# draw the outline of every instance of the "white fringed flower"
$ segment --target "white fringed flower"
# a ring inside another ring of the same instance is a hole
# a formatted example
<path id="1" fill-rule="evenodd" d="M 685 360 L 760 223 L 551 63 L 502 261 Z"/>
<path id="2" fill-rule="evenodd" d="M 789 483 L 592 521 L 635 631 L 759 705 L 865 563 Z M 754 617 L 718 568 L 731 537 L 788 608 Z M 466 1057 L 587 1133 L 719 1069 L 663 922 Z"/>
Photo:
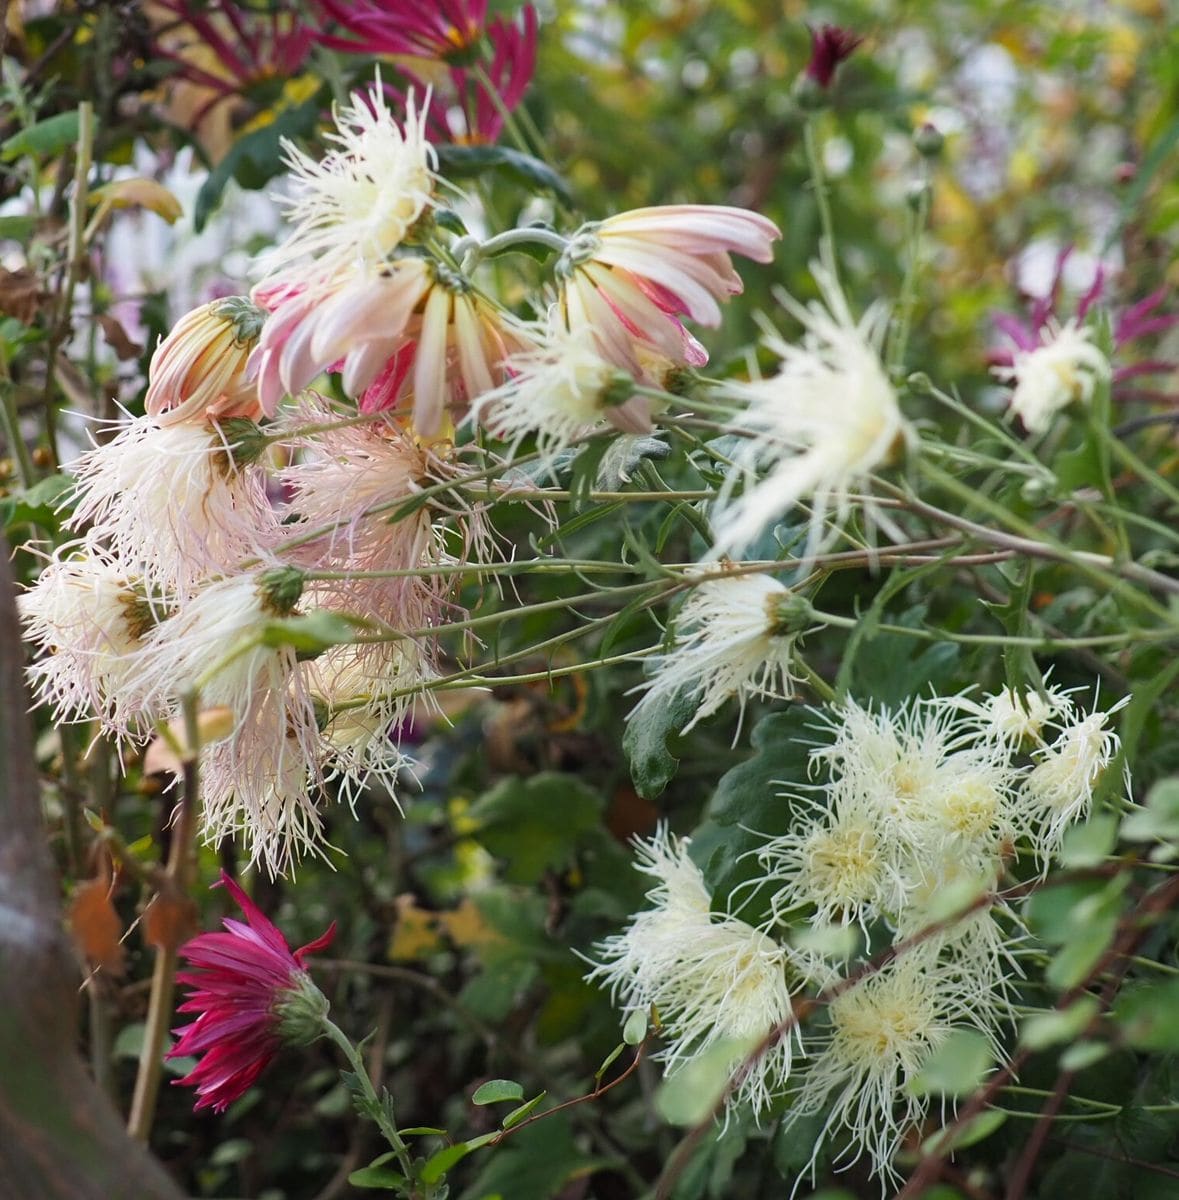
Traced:
<path id="1" fill-rule="evenodd" d="M 864 928 L 871 919 L 901 909 L 908 884 L 897 867 L 897 847 L 888 843 L 877 819 L 865 811 L 830 812 L 821 804 L 796 799 L 796 809 L 800 818 L 790 832 L 768 841 L 756 855 L 768 882 L 779 885 L 772 898 L 773 911 L 780 916 L 805 908 L 814 908 L 814 922 L 819 925 L 859 923 Z"/>
<path id="2" fill-rule="evenodd" d="M 295 653 L 291 645 L 265 645 L 260 636 L 267 622 L 292 614 L 304 587 L 301 572 L 290 567 L 242 574 L 208 584 L 152 630 L 135 656 L 136 689 L 150 707 L 160 707 L 198 690 L 203 708 L 226 706 L 238 717 L 249 709 L 255 693 L 262 687 L 283 696 L 294 673 Z"/>
<path id="3" fill-rule="evenodd" d="M 1035 689 L 1027 689 L 1021 693 L 1005 688 L 979 701 L 974 701 L 966 697 L 956 698 L 955 705 L 976 718 L 975 727 L 982 736 L 993 738 L 1013 748 L 1042 744 L 1042 732 L 1046 724 L 1054 718 L 1061 717 L 1067 718 L 1072 711 L 1072 702 L 1067 693 L 1056 687 L 1046 687 L 1042 692 Z"/>
<path id="4" fill-rule="evenodd" d="M 210 426 L 185 422 L 162 426 L 148 417 L 131 420 L 115 438 L 83 454 L 74 464 L 76 506 L 66 527 L 83 533 L 91 544 L 104 546 L 127 573 L 141 576 L 147 589 L 187 596 L 209 577 L 232 569 L 245 559 L 263 554 L 276 538 L 280 527 L 266 493 L 264 472 L 252 462 L 263 445 L 254 425 L 244 422 Z"/>
<path id="5" fill-rule="evenodd" d="M 275 688 L 259 686 L 250 694 L 246 710 L 238 715 L 232 735 L 205 748 L 201 760 L 201 827 L 205 842 L 216 845 L 226 838 L 243 841 L 251 863 L 260 864 L 271 876 L 292 872 L 297 859 L 308 853 L 324 853 L 323 820 L 319 807 L 323 781 L 320 753 L 311 706 Z"/>
<path id="6" fill-rule="evenodd" d="M 634 380 L 600 356 L 585 328 L 566 331 L 545 328 L 534 348 L 521 350 L 506 360 L 507 381 L 475 401 L 473 416 L 499 439 L 510 443 L 514 454 L 525 437 L 534 432 L 541 457 L 548 464 L 573 442 L 610 424 L 630 432 L 650 431 L 648 400 L 634 395 Z"/>
<path id="7" fill-rule="evenodd" d="M 1012 366 L 995 367 L 995 373 L 1004 381 L 1014 381 L 1015 385 L 1010 401 L 1010 413 L 1019 417 L 1028 433 L 1041 434 L 1047 431 L 1055 414 L 1075 402 L 1089 405 L 1099 382 L 1109 379 L 1111 370 L 1108 358 L 1092 343 L 1092 329 L 1081 326 L 1074 317 L 1062 326 L 1049 322 L 1047 340 L 1032 350 L 1016 350 Z"/>
<path id="8" fill-rule="evenodd" d="M 769 575 L 739 574 L 707 581 L 694 586 L 674 622 L 675 642 L 668 652 L 655 658 L 656 675 L 643 686 L 648 693 L 632 713 L 632 720 L 644 706 L 659 703 L 681 692 L 697 701 L 696 713 L 682 731 L 687 732 L 733 697 L 737 698 L 742 715 L 749 698 L 786 699 L 793 697 L 795 679 L 791 671 L 801 630 L 790 614 L 791 591 Z"/>
<path id="9" fill-rule="evenodd" d="M 388 108 L 378 75 L 376 88 L 357 96 L 335 114 L 336 132 L 326 135 L 333 148 L 319 161 L 284 138 L 283 145 L 293 178 L 293 197 L 283 202 L 294 228 L 284 243 L 262 257 L 261 266 L 271 282 L 311 284 L 358 268 L 375 267 L 386 261 L 433 202 L 436 154 L 425 136 L 426 105 L 417 111 L 410 96 L 403 128 L 399 127 Z"/>
<path id="10" fill-rule="evenodd" d="M 909 1095 L 905 1088 L 956 1026 L 973 1025 L 976 1000 L 960 977 L 943 965 L 927 950 L 919 948 L 906 952 L 835 997 L 828 1006 L 829 1041 L 807 1066 L 797 1098 L 785 1119 L 787 1124 L 832 1105 L 821 1136 L 816 1141 L 813 1163 L 825 1138 L 842 1130 L 850 1137 L 849 1157 L 854 1163 L 865 1153 L 870 1157 L 872 1174 L 894 1182 L 898 1177 L 891 1165 L 907 1130 L 921 1121 L 928 1110 L 928 1098 Z"/>
<path id="11" fill-rule="evenodd" d="M 786 297 L 783 302 L 806 329 L 800 346 L 772 336 L 766 344 L 782 359 L 778 373 L 769 379 L 731 386 L 729 393 L 746 406 L 730 423 L 730 430 L 747 438 L 737 456 L 747 486 L 738 494 L 735 489 L 741 475 L 730 476 L 716 506 L 714 556 L 739 553 L 801 500 L 811 500 L 807 556 L 815 554 L 830 538 L 825 527 L 830 516 L 841 523 L 851 510 L 853 493 L 866 487 L 869 474 L 892 459 L 899 445 L 911 441 L 915 433 L 903 417 L 880 357 L 888 317 L 883 305 L 872 305 L 857 323 L 832 272 L 817 263 L 811 268 L 824 300 L 803 306 Z M 764 478 L 755 482 L 754 472 L 765 469 Z"/>
<path id="12" fill-rule="evenodd" d="M 715 1044 L 733 1042 L 750 1049 L 791 1017 L 792 1005 L 786 974 L 788 951 L 754 928 L 735 918 L 712 915 L 703 876 L 688 856 L 688 841 L 674 838 L 663 828 L 650 841 L 638 843 L 638 869 L 657 880 L 647 897 L 651 907 L 635 915 L 626 931 L 608 939 L 597 948 L 602 961 L 586 977 L 608 986 L 627 1012 L 656 1009 L 669 1045 L 659 1055 L 670 1073 Z M 795 1035 L 787 1032 L 745 1070 L 731 1101 L 748 1104 L 757 1115 L 765 1111 L 781 1089 L 791 1069 Z M 745 1050 L 737 1050 L 730 1068 L 736 1071 L 745 1061 Z"/>
<path id="13" fill-rule="evenodd" d="M 86 721 L 97 715 L 109 733 L 120 739 L 142 732 L 155 715 L 132 701 L 130 684 L 135 681 L 136 669 L 132 656 L 142 643 L 142 639 L 162 616 L 116 565 L 97 555 L 73 554 L 68 547 L 58 551 L 43 568 L 35 584 L 16 600 L 26 635 L 45 654 L 28 668 L 38 701 L 50 705 L 57 721 Z"/>
<path id="14" fill-rule="evenodd" d="M 1040 748 L 1034 755 L 1035 765 L 1025 779 L 1022 796 L 1026 805 L 1024 816 L 1026 831 L 1046 870 L 1048 859 L 1058 848 L 1068 826 L 1087 817 L 1092 804 L 1094 788 L 1118 751 L 1120 739 L 1107 725 L 1107 718 L 1130 702 L 1128 695 L 1106 712 L 1096 712 L 1082 716 L 1072 715 L 1056 727 L 1061 731 L 1051 745 Z"/>

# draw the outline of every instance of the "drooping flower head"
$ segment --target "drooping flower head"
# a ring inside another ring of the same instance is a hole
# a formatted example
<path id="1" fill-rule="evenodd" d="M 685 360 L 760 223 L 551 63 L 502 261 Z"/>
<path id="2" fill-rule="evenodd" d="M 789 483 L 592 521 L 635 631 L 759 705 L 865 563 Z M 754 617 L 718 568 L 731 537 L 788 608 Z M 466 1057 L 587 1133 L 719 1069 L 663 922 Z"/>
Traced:
<path id="1" fill-rule="evenodd" d="M 136 672 L 132 655 L 142 644 L 142 640 L 164 613 L 117 565 L 100 555 L 80 553 L 68 546 L 60 548 L 43 567 L 36 582 L 16 600 L 26 636 L 45 653 L 28 669 L 38 700 L 51 706 L 57 721 L 83 721 L 98 716 L 117 739 L 139 731 L 154 717 L 134 702 L 131 686 Z"/>
<path id="2" fill-rule="evenodd" d="M 473 416 L 497 437 L 511 444 L 513 454 L 527 435 L 534 434 L 541 457 L 548 463 L 573 442 L 610 425 L 631 432 L 650 431 L 647 399 L 635 395 L 633 378 L 599 355 L 591 332 L 584 328 L 568 331 L 555 326 L 536 331 L 537 342 L 510 355 L 503 365 L 507 376 L 502 385 L 481 395 L 475 402 Z"/>
<path id="3" fill-rule="evenodd" d="M 177 1012 L 198 1014 L 192 1023 L 174 1031 L 180 1038 L 167 1055 L 168 1059 L 199 1055 L 201 1059 L 190 1073 L 174 1083 L 197 1088 L 196 1111 L 207 1107 L 221 1113 L 250 1088 L 284 1043 L 304 1046 L 320 1035 L 329 1004 L 306 971 L 305 956 L 325 948 L 335 938 L 335 922 L 318 938 L 293 953 L 281 932 L 258 908 L 234 880 L 223 871 L 218 885 L 226 887 L 246 917 L 245 923 L 227 917 L 223 922 L 225 931 L 200 934 L 181 947 L 180 955 L 188 960 L 189 970 L 178 972 L 177 981 L 191 990 Z"/>
<path id="4" fill-rule="evenodd" d="M 737 698 L 742 714 L 750 697 L 788 699 L 793 695 L 796 644 L 803 630 L 791 613 L 792 592 L 769 575 L 748 573 L 710 580 L 694 586 L 674 622 L 675 641 L 667 653 L 657 657 L 655 675 L 645 686 L 648 693 L 632 713 L 632 719 L 642 707 L 684 692 L 697 702 L 696 712 L 682 731 L 686 733 L 701 720 L 720 709 L 727 700 Z"/>
<path id="5" fill-rule="evenodd" d="M 257 461 L 266 444 L 255 424 L 242 420 L 196 424 L 186 421 L 163 425 L 148 416 L 126 422 L 116 437 L 91 449 L 74 461 L 76 507 L 65 526 L 84 535 L 92 545 L 104 546 L 126 574 L 141 577 L 148 591 L 189 595 L 206 579 L 234 567 L 248 557 L 266 554 L 278 531 L 278 522 L 266 492 L 265 475 Z"/>
<path id="6" fill-rule="evenodd" d="M 811 46 L 811 55 L 805 71 L 806 76 L 825 90 L 831 86 L 838 66 L 849 57 L 862 42 L 863 38 L 849 30 L 830 24 L 823 24 L 818 29 L 810 28 Z"/>
<path id="7" fill-rule="evenodd" d="M 231 418 L 257 419 L 261 414 L 252 373 L 247 369 L 251 353 L 258 342 L 265 314 L 245 296 L 232 296 L 212 301 L 187 313 L 158 346 L 151 359 L 145 405 L 147 413 L 162 425 L 185 421 L 200 422 Z"/>
<path id="8" fill-rule="evenodd" d="M 632 210 L 583 227 L 572 239 L 557 267 L 561 282 L 559 314 L 567 329 L 591 329 L 603 357 L 638 376 L 643 368 L 641 348 L 657 351 L 673 364 L 699 366 L 707 361 L 707 354 L 678 318 L 684 316 L 711 328 L 721 323 L 720 303 L 743 290 L 729 256 L 735 252 L 763 264 L 772 260 L 772 243 L 781 233 L 769 219 L 748 210 L 725 206 L 679 205 Z"/>
<path id="9" fill-rule="evenodd" d="M 627 1012 L 656 1010 L 669 1044 L 659 1053 L 670 1073 L 719 1042 L 733 1043 L 732 1070 L 743 1066 L 747 1052 L 792 1017 L 791 997 L 786 975 L 788 951 L 760 931 L 734 917 L 713 915 L 703 876 L 688 856 L 688 841 L 672 837 L 664 827 L 649 841 L 638 843 L 638 869 L 657 880 L 647 897 L 650 907 L 632 917 L 628 930 L 609 938 L 597 948 L 601 961 L 587 977 L 608 986 Z M 756 1114 L 763 1113 L 780 1091 L 790 1071 L 795 1036 L 787 1032 L 745 1069 L 730 1102 L 748 1104 Z"/>

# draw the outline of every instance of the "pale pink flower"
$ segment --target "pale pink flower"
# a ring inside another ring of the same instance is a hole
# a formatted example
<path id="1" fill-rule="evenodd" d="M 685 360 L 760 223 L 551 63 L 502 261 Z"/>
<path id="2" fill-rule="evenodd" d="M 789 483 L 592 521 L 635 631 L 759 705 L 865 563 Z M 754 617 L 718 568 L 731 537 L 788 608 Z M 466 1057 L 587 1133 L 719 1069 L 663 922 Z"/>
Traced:
<path id="1" fill-rule="evenodd" d="M 557 269 L 563 278 L 560 302 L 565 323 L 571 328 L 587 325 L 593 329 L 604 356 L 633 372 L 639 364 L 633 344 L 646 341 L 677 365 L 703 365 L 708 355 L 678 320 L 682 315 L 711 328 L 720 324 L 720 303 L 741 292 L 743 285 L 728 256 L 734 252 L 758 262 L 772 261 L 772 242 L 781 235 L 771 220 L 751 211 L 727 206 L 679 205 L 636 209 L 584 227 L 572 240 Z"/>
<path id="2" fill-rule="evenodd" d="M 129 421 L 113 439 L 91 449 L 74 462 L 76 506 L 65 527 L 83 533 L 89 545 L 104 546 L 127 573 L 141 577 L 150 592 L 189 594 L 204 580 L 265 552 L 279 534 L 278 520 L 266 492 L 266 475 L 256 461 L 265 444 L 255 426 L 245 421 L 209 425 L 184 422 L 162 426 L 148 416 Z"/>
<path id="3" fill-rule="evenodd" d="M 128 685 L 135 677 L 133 655 L 152 626 L 164 615 L 116 565 L 98 554 L 77 553 L 77 547 L 63 547 L 45 564 L 36 581 L 17 601 L 26 637 L 44 653 L 28 670 L 38 701 L 50 705 L 56 721 L 86 721 L 98 716 L 112 735 L 122 739 L 144 731 L 156 715 L 132 702 Z"/>
<path id="4" fill-rule="evenodd" d="M 185 421 L 199 422 L 236 417 L 254 419 L 261 415 L 252 373 L 248 368 L 250 356 L 258 340 L 265 314 L 244 296 L 230 296 L 210 302 L 186 313 L 154 352 L 149 369 L 149 384 L 145 399 L 146 412 L 162 425 Z"/>

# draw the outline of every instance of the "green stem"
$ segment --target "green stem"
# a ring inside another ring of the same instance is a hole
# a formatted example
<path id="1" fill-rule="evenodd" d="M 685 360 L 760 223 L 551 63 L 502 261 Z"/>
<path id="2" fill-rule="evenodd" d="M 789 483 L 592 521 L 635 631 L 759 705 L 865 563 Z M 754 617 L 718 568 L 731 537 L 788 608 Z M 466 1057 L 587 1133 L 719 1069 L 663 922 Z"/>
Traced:
<path id="1" fill-rule="evenodd" d="M 377 1095 L 366 1066 L 357 1049 L 337 1025 L 325 1016 L 323 1020 L 324 1032 L 343 1054 L 352 1070 L 368 1105 L 368 1109 L 383 1135 L 392 1148 L 407 1179 L 413 1180 L 413 1163 L 406 1144 L 398 1133 L 387 1093 L 384 1099 Z"/>
<path id="2" fill-rule="evenodd" d="M 896 320 L 892 328 L 891 345 L 887 357 L 890 370 L 894 378 L 902 371 L 917 296 L 916 285 L 920 267 L 922 242 L 930 208 L 931 188 L 926 177 L 912 218 L 908 250 L 908 260 L 898 301 Z"/>
<path id="3" fill-rule="evenodd" d="M 822 241 L 829 252 L 831 271 L 835 274 L 835 249 L 834 228 L 822 163 L 815 134 L 815 118 L 809 115 L 803 122 L 804 146 L 819 216 Z M 822 256 L 824 251 L 822 246 L 820 250 Z"/>
<path id="4" fill-rule="evenodd" d="M 15 462 L 22 486 L 27 489 L 33 486 L 37 477 L 30 453 L 19 428 L 19 418 L 15 402 L 15 388 L 7 378 L 0 379 L 0 416 L 3 420 L 5 438 L 11 456 Z"/>

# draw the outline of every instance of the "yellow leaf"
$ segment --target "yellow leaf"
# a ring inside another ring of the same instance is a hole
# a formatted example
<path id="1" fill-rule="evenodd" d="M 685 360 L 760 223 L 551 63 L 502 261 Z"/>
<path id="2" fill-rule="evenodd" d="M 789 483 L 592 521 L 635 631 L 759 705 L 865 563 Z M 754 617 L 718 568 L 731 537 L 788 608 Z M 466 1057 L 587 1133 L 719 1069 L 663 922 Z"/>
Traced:
<path id="1" fill-rule="evenodd" d="M 175 195 L 168 189 L 154 180 L 143 178 L 133 178 L 113 182 L 96 189 L 89 194 L 90 205 L 103 204 L 110 208 L 142 207 L 154 212 L 173 225 L 183 214 L 183 207 Z"/>

